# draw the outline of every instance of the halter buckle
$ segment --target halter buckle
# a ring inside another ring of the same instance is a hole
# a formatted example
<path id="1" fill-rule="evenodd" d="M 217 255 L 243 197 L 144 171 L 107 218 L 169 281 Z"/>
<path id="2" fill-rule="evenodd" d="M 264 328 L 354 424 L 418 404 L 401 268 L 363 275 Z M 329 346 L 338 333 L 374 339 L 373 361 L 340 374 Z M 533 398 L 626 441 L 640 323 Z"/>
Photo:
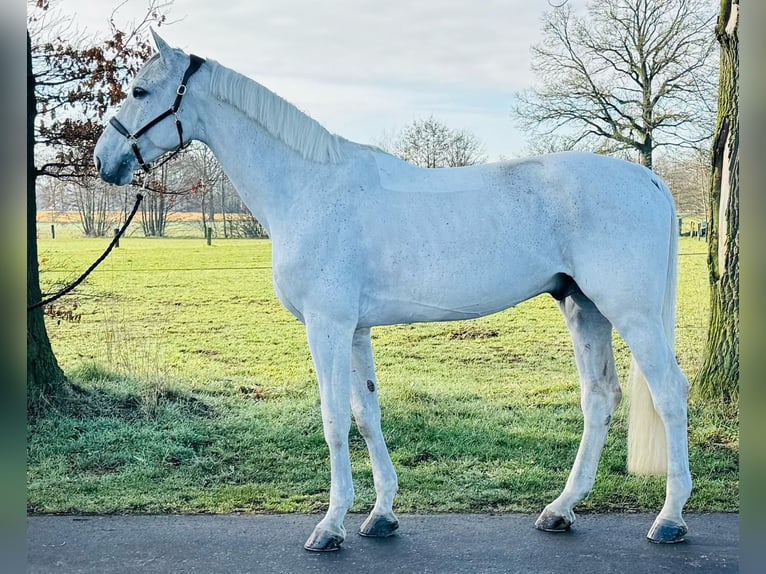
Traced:
<path id="1" fill-rule="evenodd" d="M 177 89 L 177 95 L 182 96 L 186 93 L 187 88 L 185 84 L 181 84 Z"/>

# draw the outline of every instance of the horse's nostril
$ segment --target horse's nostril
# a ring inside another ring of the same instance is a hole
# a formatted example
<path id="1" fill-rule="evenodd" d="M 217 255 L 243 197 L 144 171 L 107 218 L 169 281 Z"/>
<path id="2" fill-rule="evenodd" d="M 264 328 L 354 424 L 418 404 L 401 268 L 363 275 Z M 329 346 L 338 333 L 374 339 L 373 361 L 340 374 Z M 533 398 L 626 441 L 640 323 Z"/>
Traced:
<path id="1" fill-rule="evenodd" d="M 100 173 L 101 169 L 101 161 L 99 157 L 97 156 L 95 156 L 95 166 L 98 173 Z"/>

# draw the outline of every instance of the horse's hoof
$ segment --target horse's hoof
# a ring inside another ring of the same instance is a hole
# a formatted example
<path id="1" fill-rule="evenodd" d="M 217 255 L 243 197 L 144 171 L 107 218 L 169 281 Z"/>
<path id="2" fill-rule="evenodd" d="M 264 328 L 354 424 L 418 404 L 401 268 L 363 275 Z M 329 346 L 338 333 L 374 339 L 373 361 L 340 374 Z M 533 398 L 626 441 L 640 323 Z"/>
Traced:
<path id="1" fill-rule="evenodd" d="M 399 523 L 395 516 L 374 515 L 370 515 L 360 528 L 359 535 L 367 537 L 373 537 L 384 538 L 394 535 L 399 527 Z"/>
<path id="2" fill-rule="evenodd" d="M 569 530 L 574 521 L 574 515 L 570 518 L 545 510 L 538 518 L 535 523 L 535 528 L 542 531 L 558 533 L 561 532 L 565 532 Z"/>
<path id="3" fill-rule="evenodd" d="M 309 551 L 316 552 L 330 552 L 340 550 L 344 537 L 338 534 L 334 534 L 322 529 L 316 528 L 312 534 L 304 545 L 304 548 Z"/>
<path id="4" fill-rule="evenodd" d="M 680 524 L 669 520 L 656 518 L 646 538 L 653 543 L 662 544 L 673 544 L 685 541 L 685 536 L 688 531 L 687 526 L 682 522 Z"/>

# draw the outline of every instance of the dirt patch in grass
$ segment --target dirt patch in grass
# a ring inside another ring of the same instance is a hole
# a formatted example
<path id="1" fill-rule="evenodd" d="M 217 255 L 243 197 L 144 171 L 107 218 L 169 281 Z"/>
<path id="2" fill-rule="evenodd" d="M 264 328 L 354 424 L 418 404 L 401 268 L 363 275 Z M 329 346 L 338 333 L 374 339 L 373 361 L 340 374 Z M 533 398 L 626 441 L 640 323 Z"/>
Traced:
<path id="1" fill-rule="evenodd" d="M 499 336 L 499 331 L 492 329 L 485 329 L 469 326 L 467 326 L 451 331 L 448 337 L 451 340 L 466 340 L 487 339 L 494 338 Z"/>

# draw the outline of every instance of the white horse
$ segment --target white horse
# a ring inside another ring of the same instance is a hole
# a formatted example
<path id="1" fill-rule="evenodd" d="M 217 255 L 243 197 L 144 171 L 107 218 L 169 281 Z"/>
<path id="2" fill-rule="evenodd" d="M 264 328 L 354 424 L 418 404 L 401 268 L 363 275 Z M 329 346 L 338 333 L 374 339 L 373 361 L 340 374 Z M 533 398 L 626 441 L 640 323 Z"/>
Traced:
<path id="1" fill-rule="evenodd" d="M 202 141 L 213 151 L 253 214 L 267 228 L 273 244 L 273 284 L 280 301 L 304 324 L 319 383 L 324 433 L 331 456 L 330 505 L 304 546 L 313 551 L 337 550 L 346 536 L 343 520 L 354 496 L 348 441 L 352 412 L 371 458 L 377 501 L 359 534 L 386 538 L 399 527 L 392 508 L 398 480 L 382 435 L 370 328 L 377 325 L 468 319 L 494 313 L 545 292 L 556 298 L 571 333 L 581 385 L 584 433 L 564 491 L 541 512 L 535 527 L 548 531 L 566 531 L 576 519 L 572 508 L 590 493 L 610 421 L 621 396 L 611 345 L 612 326 L 626 340 L 635 361 L 630 376 L 649 390 L 633 393 L 632 403 L 643 402 L 654 420 L 630 413 L 629 470 L 667 474 L 666 501 L 647 536 L 653 542 L 681 542 L 687 530 L 681 511 L 691 491 L 687 441 L 687 380 L 678 367 L 673 350 L 677 253 L 677 226 L 674 202 L 665 184 L 654 173 L 636 164 L 593 154 L 569 152 L 472 167 L 430 170 L 414 167 L 374 147 L 356 144 L 333 134 L 263 86 L 223 66 L 173 49 L 155 34 L 158 51 L 138 73 L 122 109 L 101 134 L 93 159 L 103 180 L 120 186 L 129 183 L 135 170 L 194 139 Z"/>

